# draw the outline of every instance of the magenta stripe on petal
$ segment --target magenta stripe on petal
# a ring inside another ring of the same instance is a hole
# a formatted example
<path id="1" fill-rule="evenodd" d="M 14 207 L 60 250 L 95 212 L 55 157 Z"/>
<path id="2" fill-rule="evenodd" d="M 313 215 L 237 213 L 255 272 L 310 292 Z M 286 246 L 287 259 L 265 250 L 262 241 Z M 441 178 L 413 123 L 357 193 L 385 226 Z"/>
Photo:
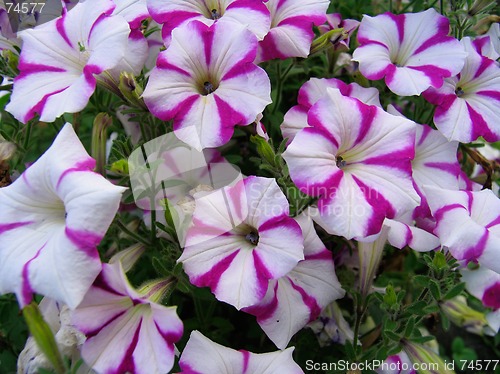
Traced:
<path id="1" fill-rule="evenodd" d="M 90 44 L 90 40 L 92 36 L 94 30 L 96 26 L 100 23 L 105 19 L 108 18 L 106 14 L 103 13 L 98 17 L 91 27 L 87 40 L 87 43 Z"/>
<path id="2" fill-rule="evenodd" d="M 50 97 L 53 95 L 57 94 L 67 89 L 69 86 L 60 90 L 47 94 L 35 105 L 27 112 L 23 119 L 25 123 L 32 119 L 37 113 L 41 115 L 48 99 Z"/>
<path id="3" fill-rule="evenodd" d="M 423 164 L 427 167 L 431 168 L 435 168 L 441 171 L 443 171 L 457 177 L 460 173 L 460 169 L 459 164 L 450 163 L 442 162 L 426 162 Z"/>
<path id="4" fill-rule="evenodd" d="M 241 75 L 246 75 L 250 76 L 251 73 L 256 70 L 259 70 L 260 68 L 254 65 L 252 62 L 255 58 L 257 49 L 256 47 L 250 51 L 241 59 L 241 63 L 239 63 L 232 67 L 222 78 L 222 80 L 226 80 L 231 79 L 237 77 Z"/>
<path id="5" fill-rule="evenodd" d="M 258 250 L 254 250 L 252 253 L 257 279 L 258 284 L 257 294 L 259 301 L 265 296 L 269 283 L 269 279 L 276 278 L 268 268 L 264 264 L 259 255 Z"/>
<path id="6" fill-rule="evenodd" d="M 46 245 L 46 242 L 37 252 L 35 256 L 30 259 L 29 261 L 24 264 L 22 271 L 22 299 L 21 304 L 26 305 L 30 303 L 32 299 L 33 295 L 33 290 L 30 283 L 29 278 L 29 266 L 32 261 L 38 257 L 43 249 Z"/>
<path id="7" fill-rule="evenodd" d="M 428 39 L 417 48 L 413 54 L 414 55 L 416 55 L 436 45 L 443 44 L 452 41 L 452 42 L 456 39 L 443 35 L 435 35 Z"/>
<path id="8" fill-rule="evenodd" d="M 74 47 L 71 42 L 67 35 L 64 24 L 66 17 L 66 12 L 64 12 L 63 16 L 56 21 L 56 28 L 58 32 L 67 44 L 72 48 L 74 48 Z"/>
<path id="9" fill-rule="evenodd" d="M 465 250 L 462 257 L 461 258 L 457 258 L 457 260 L 467 260 L 468 262 L 472 261 L 476 261 L 483 253 L 485 249 L 489 236 L 489 233 L 486 229 L 485 231 L 477 243 L 473 246 Z"/>
<path id="10" fill-rule="evenodd" d="M 291 285 L 301 296 L 304 303 L 310 311 L 309 322 L 317 318 L 321 312 L 321 307 L 320 307 L 315 299 L 306 293 L 306 291 L 301 287 L 297 285 L 290 279 L 289 280 Z"/>
<path id="11" fill-rule="evenodd" d="M 250 120 L 247 121 L 243 114 L 233 109 L 228 103 L 223 100 L 216 94 L 214 94 L 214 99 L 217 106 L 218 111 L 218 115 L 220 123 L 219 130 L 219 137 L 221 140 L 220 144 L 224 144 L 229 141 L 234 132 L 234 126 L 243 125 L 247 125 Z"/>
<path id="12" fill-rule="evenodd" d="M 445 206 L 439 209 L 434 213 L 434 217 L 438 223 L 443 218 L 444 214 L 452 210 L 457 209 L 465 209 L 463 206 L 457 203 L 458 204 L 453 204 Z"/>
<path id="13" fill-rule="evenodd" d="M 489 287 L 485 290 L 482 298 L 483 304 L 487 307 L 488 307 L 492 308 L 496 310 L 500 308 L 500 282 L 496 282 L 496 283 Z"/>
<path id="14" fill-rule="evenodd" d="M 473 78 L 476 79 L 488 68 L 492 65 L 497 63 L 495 61 L 485 57 L 481 57 L 481 63 L 478 69 L 475 73 Z"/>
<path id="15" fill-rule="evenodd" d="M 95 336 L 102 330 L 109 325 L 114 321 L 125 314 L 128 310 L 124 310 L 120 312 L 111 317 L 110 319 L 103 324 L 98 327 L 94 330 L 86 330 L 84 326 L 79 326 L 79 330 L 85 334 L 88 340 Z"/>
<path id="16" fill-rule="evenodd" d="M 0 235 L 8 231 L 34 223 L 33 221 L 28 221 L 24 222 L 17 222 L 5 224 L 0 224 Z"/>
<path id="17" fill-rule="evenodd" d="M 241 352 L 243 356 L 243 373 L 247 373 L 246 372 L 248 368 L 249 360 L 250 356 L 250 352 L 249 352 L 245 350 L 241 350 L 238 352 Z"/>
<path id="18" fill-rule="evenodd" d="M 21 70 L 21 72 L 16 79 L 19 80 L 30 74 L 44 72 L 66 72 L 66 70 L 65 69 L 43 64 L 27 63 L 23 62 L 21 58 L 21 61 L 18 66 L 19 70 Z"/>
<path id="19" fill-rule="evenodd" d="M 471 121 L 472 126 L 471 133 L 471 139 L 476 139 L 480 136 L 483 136 L 486 141 L 490 142 L 494 142 L 498 140 L 497 136 L 493 133 L 492 133 L 482 115 L 477 112 L 467 101 L 466 104 Z"/>
<path id="20" fill-rule="evenodd" d="M 482 91 L 480 91 L 476 92 L 476 95 L 486 96 L 486 97 L 494 99 L 500 101 L 500 91 L 484 90 Z"/>
<path id="21" fill-rule="evenodd" d="M 396 25 L 398 32 L 398 39 L 400 43 L 402 43 L 404 39 L 405 33 L 405 22 L 406 18 L 405 14 L 396 15 L 388 12 L 384 14 L 393 20 L 392 21 L 396 24 Z"/>
<path id="22" fill-rule="evenodd" d="M 327 250 L 323 250 L 319 252 L 314 254 L 308 255 L 306 255 L 304 260 L 312 261 L 313 260 L 333 260 L 331 252 Z"/>
<path id="23" fill-rule="evenodd" d="M 76 230 L 65 227 L 65 233 L 68 239 L 88 256 L 95 259 L 99 259 L 99 255 L 96 249 L 96 247 L 100 242 L 102 238 L 102 235 L 90 232 Z"/>
<path id="24" fill-rule="evenodd" d="M 500 216 L 498 216 L 498 217 L 486 225 L 485 228 L 487 228 L 487 229 L 500 224 Z"/>
<path id="25" fill-rule="evenodd" d="M 73 172 L 84 172 L 91 171 L 95 168 L 96 162 L 94 159 L 89 157 L 89 158 L 83 161 L 79 162 L 73 167 L 66 170 L 60 176 L 56 185 L 56 189 L 58 189 L 63 179 L 69 174 Z"/>
<path id="26" fill-rule="evenodd" d="M 239 250 L 237 250 L 232 253 L 224 258 L 220 261 L 207 272 L 200 276 L 194 277 L 191 279 L 191 283 L 199 287 L 203 287 L 207 286 L 214 290 L 215 290 L 221 277 L 224 272 L 228 269 L 232 262 L 239 252 Z"/>
<path id="27" fill-rule="evenodd" d="M 431 85 L 434 87 L 439 88 L 443 85 L 444 79 L 451 76 L 451 71 L 444 69 L 438 67 L 434 65 L 422 65 L 420 66 L 408 66 L 408 68 L 422 72 L 431 80 Z"/>
<path id="28" fill-rule="evenodd" d="M 199 16 L 200 14 L 195 12 L 185 11 L 176 11 L 172 12 L 165 12 L 163 13 L 151 12 L 151 16 L 153 17 L 155 21 L 163 25 L 163 31 L 168 35 L 170 35 L 173 29 L 185 22 L 185 21 Z"/>
<path id="29" fill-rule="evenodd" d="M 168 331 L 166 332 L 161 330 L 161 328 L 155 320 L 154 322 L 155 326 L 159 333 L 165 341 L 165 342 L 170 350 L 173 351 L 174 349 L 174 343 L 172 342 L 177 342 L 182 337 L 183 333 L 183 329 L 181 328 L 180 330 L 176 331 Z"/>
<path id="30" fill-rule="evenodd" d="M 181 102 L 175 107 L 168 111 L 162 111 L 160 106 L 155 112 L 155 115 L 162 120 L 167 121 L 174 118 L 173 128 L 175 132 L 176 131 L 184 126 L 184 119 L 189 113 L 196 102 L 201 99 L 199 94 L 194 94 Z"/>
<path id="31" fill-rule="evenodd" d="M 182 371 L 182 374 L 204 374 L 199 372 L 193 369 L 186 363 L 182 361 L 179 363 Z"/>
<path id="32" fill-rule="evenodd" d="M 251 306 L 243 309 L 245 312 L 253 315 L 257 317 L 258 323 L 263 322 L 271 318 L 274 314 L 278 306 L 278 300 L 277 296 L 279 285 L 277 281 L 274 286 L 273 293 L 273 297 L 270 303 L 264 304 L 261 303 L 254 306 Z"/>
<path id="33" fill-rule="evenodd" d="M 415 147 L 412 146 L 383 155 L 367 158 L 359 163 L 370 165 L 381 165 L 385 167 L 401 170 L 410 177 L 412 173 L 411 164 L 411 160 L 414 156 L 414 148 Z"/>
<path id="34" fill-rule="evenodd" d="M 103 290 L 109 293 L 111 293 L 115 295 L 122 295 L 122 293 L 118 291 L 115 290 L 105 278 L 103 274 L 105 273 L 101 272 L 95 280 L 92 286 L 99 289 Z"/>
<path id="35" fill-rule="evenodd" d="M 358 101 L 355 101 L 358 111 L 361 115 L 362 119 L 360 125 L 360 130 L 358 134 L 354 144 L 358 144 L 362 142 L 371 128 L 373 122 L 376 116 L 377 112 L 377 108 L 373 106 L 369 106 L 364 104 Z"/>
<path id="36" fill-rule="evenodd" d="M 113 374 L 120 374 L 129 372 L 132 373 L 136 373 L 135 364 L 133 358 L 133 353 L 136 349 L 139 338 L 139 335 L 143 319 L 141 318 L 134 334 L 133 338 L 128 347 L 125 353 L 123 360 L 120 365 Z"/>

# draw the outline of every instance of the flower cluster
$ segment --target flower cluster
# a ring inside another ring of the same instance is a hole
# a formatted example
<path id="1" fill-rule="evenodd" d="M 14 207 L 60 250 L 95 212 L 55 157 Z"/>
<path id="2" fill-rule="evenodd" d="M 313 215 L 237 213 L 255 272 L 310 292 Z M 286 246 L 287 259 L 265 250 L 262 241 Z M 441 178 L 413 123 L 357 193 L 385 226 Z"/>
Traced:
<path id="1" fill-rule="evenodd" d="M 57 372 L 87 370 L 99 373 L 303 373 L 305 354 L 316 354 L 310 345 L 344 344 L 350 359 L 375 358 L 391 369 L 376 372 L 410 372 L 392 366 L 431 363 L 445 367 L 423 330 L 423 317 L 440 312 L 444 327 L 450 320 L 477 334 L 496 335 L 500 327 L 500 218 L 498 145 L 487 144 L 500 141 L 500 29 L 497 24 L 480 31 L 491 5 L 462 1 L 468 17 L 461 21 L 458 9 L 392 12 L 347 20 L 326 0 L 88 0 L 63 2 L 59 14 L 17 34 L 12 30 L 10 10 L 0 8 L 0 40 L 2 85 L 0 141 L 0 294 L 15 293 L 32 335 L 18 361 L 25 373 L 52 366 Z M 225 313 L 252 324 L 248 329 L 214 314 Z M 481 300 L 482 311 L 468 304 L 465 296 Z M 419 259 L 428 271 L 409 268 Z M 393 270 L 410 273 L 392 278 Z M 39 312 L 36 295 L 44 296 Z M 374 280 L 383 269 L 389 269 L 380 280 Z"/>

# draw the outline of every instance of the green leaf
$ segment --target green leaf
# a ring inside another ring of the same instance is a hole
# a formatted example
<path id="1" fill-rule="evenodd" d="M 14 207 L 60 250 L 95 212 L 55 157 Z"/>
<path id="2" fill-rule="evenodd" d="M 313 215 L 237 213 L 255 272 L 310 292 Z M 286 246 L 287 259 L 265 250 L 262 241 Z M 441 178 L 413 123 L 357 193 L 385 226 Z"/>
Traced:
<path id="1" fill-rule="evenodd" d="M 439 284 L 433 279 L 431 279 L 429 283 L 429 288 L 434 299 L 438 301 L 441 300 L 441 294 Z"/>
<path id="2" fill-rule="evenodd" d="M 411 317 L 408 321 L 405 328 L 404 335 L 404 336 L 408 338 L 409 337 L 412 335 L 413 330 L 415 326 L 415 318 L 413 317 Z"/>
<path id="3" fill-rule="evenodd" d="M 444 300 L 448 300 L 452 299 L 457 296 L 461 294 L 465 289 L 465 282 L 464 284 L 463 282 L 456 285 L 449 291 L 448 291 L 444 297 Z"/>
<path id="4" fill-rule="evenodd" d="M 54 367 L 57 373 L 65 373 L 65 369 L 64 364 L 52 331 L 47 323 L 44 319 L 35 301 L 31 303 L 23 308 L 23 314 L 31 334 L 35 340 L 41 352 L 44 354 Z"/>

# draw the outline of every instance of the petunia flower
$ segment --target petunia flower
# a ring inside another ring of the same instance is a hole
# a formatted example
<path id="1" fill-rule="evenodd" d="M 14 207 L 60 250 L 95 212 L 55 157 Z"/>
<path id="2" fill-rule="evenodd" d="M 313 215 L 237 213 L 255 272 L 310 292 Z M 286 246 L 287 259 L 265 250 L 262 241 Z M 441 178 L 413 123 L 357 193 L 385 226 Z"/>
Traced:
<path id="1" fill-rule="evenodd" d="M 271 27 L 269 32 L 259 44 L 259 50 L 256 61 L 259 62 L 266 61 L 277 58 L 281 59 L 285 59 L 289 57 L 306 57 L 309 55 L 311 44 L 314 38 L 313 25 L 320 25 L 326 21 L 326 11 L 329 4 L 329 0 L 269 0 L 265 3 L 269 10 L 271 15 Z"/>
<path id="2" fill-rule="evenodd" d="M 414 156 L 415 124 L 404 118 L 393 116 L 374 106 L 369 106 L 356 99 L 343 96 L 337 89 L 328 88 L 326 96 L 314 104 L 308 113 L 308 122 L 311 127 L 299 131 L 283 155 L 287 163 L 292 180 L 302 192 L 317 198 L 317 215 L 312 217 L 329 233 L 346 237 L 360 239 L 376 234 L 380 231 L 385 218 L 392 218 L 415 208 L 419 203 L 420 199 L 413 187 L 413 181 L 411 177 L 411 160 Z"/>
<path id="3" fill-rule="evenodd" d="M 233 23 L 217 22 L 210 27 L 198 21 L 193 21 L 175 29 L 172 34 L 172 41 L 168 49 L 160 53 L 156 67 L 151 74 L 143 96 L 147 106 L 154 115 L 165 121 L 173 119 L 175 135 L 181 140 L 199 150 L 203 148 L 221 146 L 230 140 L 235 125 L 247 125 L 255 121 L 256 116 L 262 112 L 266 105 L 270 103 L 270 82 L 266 72 L 253 63 L 257 47 L 257 41 L 254 35 L 242 26 Z"/>
<path id="4" fill-rule="evenodd" d="M 480 136 L 490 142 L 500 141 L 500 115 L 497 108 L 500 103 L 500 67 L 497 62 L 480 54 L 480 44 L 466 37 L 461 42 L 468 54 L 464 67 L 456 77 L 446 79 L 444 85 L 438 89 L 430 89 L 424 93 L 424 98 L 433 104 L 437 105 L 434 115 L 434 122 L 438 130 L 448 139 L 467 143 L 475 140 Z"/>
<path id="5" fill-rule="evenodd" d="M 446 246 L 450 252 L 457 260 L 476 261 L 484 267 L 500 273 L 500 264 L 498 260 L 500 240 L 500 201 L 491 190 L 473 191 L 451 191 L 428 186 L 423 188 L 436 223 L 435 234 L 440 238 L 442 245 Z"/>
<path id="6" fill-rule="evenodd" d="M 136 30 L 140 29 L 142 21 L 150 17 L 146 4 L 146 0 L 113 0 L 116 6 L 112 14 L 115 15 L 119 15 L 125 19 L 129 24 L 129 25 L 132 30 Z"/>
<path id="7" fill-rule="evenodd" d="M 73 312 L 72 321 L 75 326 L 86 335 L 87 339 L 80 350 L 86 364 L 99 373 L 123 373 L 128 372 L 140 374 L 159 373 L 166 373 L 173 367 L 175 344 L 183 335 L 183 325 L 176 312 L 176 307 L 168 307 L 158 304 L 169 285 L 170 280 L 155 281 L 145 286 L 142 292 L 136 291 L 129 283 L 119 260 L 113 264 L 103 264 L 102 271 L 79 306 Z"/>
<path id="8" fill-rule="evenodd" d="M 363 87 L 356 83 L 347 84 L 342 81 L 335 78 L 326 79 L 312 78 L 303 84 L 299 90 L 297 101 L 298 105 L 292 107 L 285 114 L 281 129 L 283 138 L 288 138 L 291 142 L 298 131 L 309 126 L 307 122 L 307 113 L 312 106 L 327 93 L 327 88 L 335 88 L 339 89 L 342 95 L 356 98 L 368 105 L 375 105 L 381 107 L 378 90 L 372 87 L 368 88 Z"/>
<path id="9" fill-rule="evenodd" d="M 500 310 L 500 274 L 494 271 L 490 270 L 485 265 L 475 270 L 461 269 L 462 280 L 465 282 L 467 291 L 480 300 L 486 308 L 491 308 L 495 311 Z"/>
<path id="10" fill-rule="evenodd" d="M 348 341 L 352 343 L 354 338 L 354 333 L 348 323 L 345 319 L 340 308 L 335 301 L 331 303 L 323 310 L 318 318 L 307 325 L 313 331 L 317 338 L 320 347 L 324 347 L 332 345 L 332 343 L 344 344 Z"/>
<path id="11" fill-rule="evenodd" d="M 148 7 L 152 17 L 157 22 L 163 25 L 162 34 L 166 47 L 170 44 L 172 31 L 177 27 L 194 20 L 198 20 L 209 26 L 220 21 L 236 23 L 245 27 L 250 31 L 260 40 L 268 33 L 271 22 L 269 12 L 262 0 L 230 0 L 218 1 L 202 0 L 198 1 L 180 0 L 172 0 L 168 1 L 158 0 L 148 0 Z"/>
<path id="12" fill-rule="evenodd" d="M 443 84 L 443 79 L 456 75 L 463 67 L 466 54 L 458 41 L 451 37 L 447 36 L 449 32 L 449 20 L 431 8 L 423 12 L 411 14 L 402 14 L 396 15 L 387 13 L 373 17 L 365 15 L 362 20 L 358 30 L 358 40 L 360 45 L 354 52 L 352 59 L 359 62 L 359 69 L 366 78 L 373 80 L 381 79 L 385 77 L 385 81 L 390 90 L 400 96 L 407 96 L 418 95 L 429 87 L 440 88 Z"/>
<path id="13" fill-rule="evenodd" d="M 359 26 L 360 22 L 356 20 L 350 19 L 342 19 L 341 13 L 335 13 L 331 14 L 326 14 L 326 23 L 317 27 L 322 35 L 323 34 L 333 30 L 341 28 L 343 29 L 342 34 L 338 41 L 334 43 L 334 50 L 338 51 L 341 50 L 345 51 L 349 50 L 350 40 L 351 36 Z"/>
<path id="14" fill-rule="evenodd" d="M 274 179 L 251 176 L 233 186 L 220 189 L 197 200 L 193 218 L 193 225 L 187 233 L 186 246 L 178 262 L 182 262 L 185 271 L 193 284 L 199 287 L 208 286 L 219 300 L 229 303 L 239 309 L 256 304 L 263 299 L 268 289 L 268 280 L 282 277 L 295 267 L 300 260 L 304 259 L 302 234 L 299 224 L 289 216 L 289 204 Z"/>
<path id="15" fill-rule="evenodd" d="M 26 30 L 22 33 L 23 45 L 19 66 L 20 74 L 16 77 L 10 103 L 5 108 L 18 120 L 25 123 L 39 113 L 41 121 L 51 122 L 66 112 L 72 113 L 81 111 L 86 105 L 96 86 L 96 75 L 114 67 L 123 59 L 127 46 L 127 40 L 130 30 L 126 21 L 121 17 L 109 17 L 115 6 L 111 0 L 88 0 L 78 4 L 71 10 L 65 13 L 61 17 L 32 29 Z"/>
<path id="16" fill-rule="evenodd" d="M 303 374 L 302 370 L 294 361 L 292 355 L 294 348 L 292 347 L 282 351 L 268 353 L 258 354 L 242 350 L 237 351 L 223 346 L 212 341 L 197 331 L 193 331 L 181 356 L 179 364 L 183 374 L 269 374 L 281 373 L 294 374 Z"/>
<path id="17" fill-rule="evenodd" d="M 71 125 L 67 124 L 61 131 L 50 148 L 11 185 L 0 189 L 0 293 L 15 292 L 21 306 L 28 304 L 35 292 L 48 296 L 73 308 L 77 306 L 100 271 L 101 263 L 96 248 L 112 221 L 117 211 L 124 188 L 113 185 L 98 174 L 94 173 L 95 162 L 86 152 L 75 133 Z"/>
<path id="18" fill-rule="evenodd" d="M 308 323 L 316 319 L 324 308 L 332 301 L 343 297 L 345 293 L 337 278 L 331 252 L 327 250 L 315 232 L 312 219 L 303 214 L 295 219 L 300 224 L 304 238 L 304 260 L 300 261 L 294 269 L 284 276 L 276 280 L 270 280 L 267 291 L 262 301 L 255 305 L 244 309 L 245 312 L 255 315 L 259 324 L 270 339 L 281 349 L 285 349 L 293 335 L 301 329 Z"/>
<path id="19" fill-rule="evenodd" d="M 406 352 L 402 351 L 394 355 L 388 357 L 381 363 L 379 368 L 376 371 L 377 374 L 417 374 L 416 370 L 413 369 L 413 365 L 408 356 Z"/>

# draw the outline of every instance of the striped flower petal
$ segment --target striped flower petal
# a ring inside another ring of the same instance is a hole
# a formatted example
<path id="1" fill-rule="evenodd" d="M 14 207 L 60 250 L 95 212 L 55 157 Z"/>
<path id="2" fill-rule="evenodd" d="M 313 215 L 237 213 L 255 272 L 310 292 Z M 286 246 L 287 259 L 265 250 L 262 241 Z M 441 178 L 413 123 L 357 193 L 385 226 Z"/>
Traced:
<path id="1" fill-rule="evenodd" d="M 458 76 L 446 80 L 444 85 L 438 89 L 430 89 L 424 93 L 424 97 L 433 104 L 437 105 L 434 116 L 434 121 L 439 131 L 448 139 L 467 143 L 475 140 L 480 136 L 490 142 L 500 141 L 500 114 L 498 110 L 500 103 L 500 67 L 497 62 L 480 54 L 480 44 L 466 37 L 461 42 L 468 54 L 464 67 Z"/>
<path id="2" fill-rule="evenodd" d="M 447 36 L 449 32 L 449 20 L 431 8 L 421 13 L 395 15 L 387 13 L 373 17 L 365 15 L 362 20 L 358 30 L 358 39 L 360 46 L 354 51 L 353 60 L 358 61 L 361 73 L 370 80 L 384 79 L 390 90 L 399 95 L 406 96 L 418 95 L 429 87 L 441 87 L 444 79 L 455 75 L 462 69 L 466 55 L 457 40 Z"/>
<path id="3" fill-rule="evenodd" d="M 87 365 L 99 373 L 123 373 L 128 372 L 140 374 L 159 373 L 166 373 L 172 368 L 174 361 L 174 345 L 183 335 L 183 325 L 176 312 L 176 307 L 166 307 L 156 303 L 134 290 L 128 281 L 120 262 L 112 264 L 103 264 L 102 272 L 96 280 L 77 309 L 73 313 L 72 322 L 88 337 L 81 349 L 82 356 Z"/>
<path id="4" fill-rule="evenodd" d="M 356 98 L 366 104 L 371 105 L 381 106 L 379 98 L 379 91 L 375 88 L 365 88 L 356 83 L 347 84 L 340 80 L 334 78 L 326 79 L 312 78 L 303 84 L 298 93 L 298 105 L 294 106 L 285 114 L 283 123 L 281 125 L 281 130 L 284 138 L 287 138 L 292 141 L 297 132 L 308 126 L 307 121 L 307 111 L 320 99 L 327 94 L 327 88 L 335 88 L 339 89 L 342 95 Z"/>
<path id="5" fill-rule="evenodd" d="M 179 139 L 199 150 L 203 148 L 221 146 L 230 140 L 235 125 L 247 125 L 254 122 L 256 118 L 270 102 L 270 83 L 267 73 L 253 63 L 257 46 L 257 38 L 242 26 L 226 22 L 218 22 L 209 27 L 197 20 L 176 28 L 172 34 L 172 41 L 168 49 L 159 55 L 157 66 L 152 72 L 143 95 L 147 106 L 154 115 L 163 120 L 173 120 L 175 133 Z"/>
<path id="6" fill-rule="evenodd" d="M 293 360 L 292 355 L 294 348 L 289 348 L 283 351 L 272 352 L 270 353 L 257 354 L 243 350 L 236 351 L 218 344 L 212 341 L 197 331 L 193 331 L 187 344 L 182 354 L 179 364 L 183 374 L 273 374 L 277 373 L 298 374 L 303 374 L 302 370 Z"/>
<path id="7" fill-rule="evenodd" d="M 500 201 L 491 190 L 473 191 L 453 191 L 424 186 L 424 190 L 430 207 L 437 224 L 434 233 L 440 238 L 442 245 L 448 247 L 450 252 L 457 260 L 476 261 L 484 267 L 500 273 L 500 264 L 498 260 L 500 245 Z"/>
<path id="8" fill-rule="evenodd" d="M 200 287 L 208 286 L 219 300 L 227 302 L 239 309 L 256 304 L 263 299 L 268 288 L 268 280 L 282 277 L 295 267 L 299 261 L 303 259 L 303 240 L 300 226 L 288 214 L 288 202 L 273 178 L 249 177 L 234 186 L 223 188 L 201 198 L 196 198 L 196 206 L 193 218 L 193 225 L 187 233 L 186 246 L 183 253 L 179 259 L 193 284 Z"/>
<path id="9" fill-rule="evenodd" d="M 259 44 L 259 51 L 256 61 L 261 62 L 277 58 L 284 59 L 291 57 L 308 57 L 312 41 L 314 37 L 312 26 L 324 23 L 326 19 L 326 11 L 329 4 L 329 0 L 269 0 L 265 3 L 269 10 L 271 15 L 271 28 L 269 32 Z"/>
<path id="10" fill-rule="evenodd" d="M 172 31 L 177 27 L 194 20 L 200 21 L 209 26 L 213 25 L 217 20 L 233 22 L 244 26 L 256 36 L 260 41 L 268 33 L 271 22 L 269 12 L 262 0 L 229 0 L 219 1 L 203 0 L 199 1 L 179 0 L 171 0 L 167 1 L 159 0 L 148 0 L 148 7 L 153 19 L 160 24 L 163 24 L 162 34 L 166 45 L 170 44 Z"/>
<path id="11" fill-rule="evenodd" d="M 136 30 L 140 28 L 142 21 L 150 16 L 146 4 L 146 0 L 113 0 L 116 6 L 112 14 L 115 15 L 119 15 L 125 19 L 129 24 L 129 25 L 132 30 Z"/>
<path id="12" fill-rule="evenodd" d="M 86 152 L 71 126 L 67 124 L 61 131 L 50 148 L 11 185 L 0 189 L 0 293 L 15 292 L 22 307 L 30 302 L 34 292 L 48 296 L 73 308 L 77 306 L 100 271 L 101 265 L 96 248 L 112 221 L 117 210 L 124 188 L 114 186 L 92 170 L 96 163 Z"/>
<path id="13" fill-rule="evenodd" d="M 466 285 L 467 291 L 477 298 L 482 301 L 483 305 L 488 308 L 491 308 L 495 311 L 500 310 L 500 274 L 485 267 L 480 267 L 479 269 L 473 270 L 465 269 L 461 270 L 462 279 Z"/>
<path id="14" fill-rule="evenodd" d="M 258 304 L 245 309 L 245 312 L 255 315 L 259 324 L 271 340 L 281 349 L 285 349 L 293 335 L 311 321 L 315 320 L 323 309 L 332 301 L 343 297 L 345 293 L 337 279 L 331 252 L 327 250 L 315 232 L 312 219 L 302 214 L 295 220 L 300 224 L 304 238 L 304 260 L 300 261 L 295 268 L 286 275 L 277 280 L 270 281 L 267 292 L 263 300 Z"/>
<path id="15" fill-rule="evenodd" d="M 288 165 L 291 178 L 301 191 L 311 196 L 318 197 L 317 206 L 317 216 L 312 217 L 329 233 L 346 237 L 361 239 L 379 232 L 386 217 L 391 218 L 413 209 L 419 204 L 420 199 L 413 187 L 413 181 L 411 177 L 411 160 L 414 156 L 415 128 L 413 123 L 404 118 L 393 116 L 374 106 L 369 106 L 356 99 L 343 96 L 338 90 L 329 88 L 327 96 L 317 102 L 309 111 L 308 122 L 311 127 L 300 130 L 283 155 Z"/>
<path id="16" fill-rule="evenodd" d="M 18 120 L 25 123 L 39 113 L 41 121 L 51 122 L 66 112 L 72 113 L 81 111 L 86 105 L 96 86 L 94 74 L 98 74 L 117 65 L 124 56 L 127 46 L 127 40 L 130 30 L 126 21 L 120 17 L 109 17 L 115 6 L 111 0 L 89 0 L 79 4 L 59 18 L 22 33 L 23 45 L 19 66 L 20 74 L 16 77 L 10 103 L 5 108 Z"/>

